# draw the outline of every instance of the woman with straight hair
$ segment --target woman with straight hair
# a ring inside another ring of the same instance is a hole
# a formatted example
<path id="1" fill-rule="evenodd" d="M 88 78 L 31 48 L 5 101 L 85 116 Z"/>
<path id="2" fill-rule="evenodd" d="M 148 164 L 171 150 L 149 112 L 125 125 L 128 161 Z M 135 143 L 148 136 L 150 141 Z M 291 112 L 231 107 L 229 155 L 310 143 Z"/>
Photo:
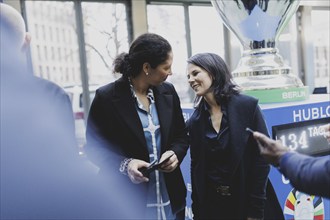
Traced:
<path id="1" fill-rule="evenodd" d="M 192 208 L 195 219 L 263 219 L 266 204 L 266 190 L 268 175 L 270 168 L 260 155 L 258 150 L 258 146 L 252 135 L 245 131 L 247 127 L 265 134 L 268 134 L 264 119 L 256 99 L 245 95 L 241 94 L 238 88 L 232 81 L 232 77 L 225 62 L 220 56 L 210 53 L 201 53 L 193 56 L 188 60 L 187 71 L 188 82 L 196 95 L 195 105 L 196 109 L 187 123 L 190 141 L 192 194 Z M 282 212 L 273 191 L 274 200 L 279 214 L 272 217 L 279 219 L 283 218 Z"/>
<path id="2" fill-rule="evenodd" d="M 90 110 L 87 126 L 87 152 L 93 162 L 97 164 L 101 173 L 109 183 L 109 189 L 113 190 L 114 195 L 124 199 L 123 212 L 131 212 L 134 219 L 184 219 L 186 190 L 180 166 L 188 147 L 186 130 L 179 99 L 173 85 L 164 81 L 172 74 L 171 68 L 173 57 L 172 49 L 168 41 L 159 35 L 148 33 L 140 36 L 131 44 L 129 51 L 118 56 L 114 62 L 114 71 L 123 75 L 120 79 L 98 89 Z M 141 172 L 154 162 L 158 163 L 163 161 L 168 158 L 160 167 L 148 173 Z"/>

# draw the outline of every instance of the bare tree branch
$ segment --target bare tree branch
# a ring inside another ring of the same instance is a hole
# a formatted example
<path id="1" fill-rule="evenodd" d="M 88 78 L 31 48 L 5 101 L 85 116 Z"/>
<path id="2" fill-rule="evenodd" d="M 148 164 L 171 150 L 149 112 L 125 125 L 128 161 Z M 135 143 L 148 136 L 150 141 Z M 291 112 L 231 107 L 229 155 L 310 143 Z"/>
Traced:
<path id="1" fill-rule="evenodd" d="M 107 62 L 103 56 L 98 50 L 97 48 L 96 48 L 92 45 L 86 42 L 85 41 L 85 45 L 89 47 L 98 54 L 104 64 L 105 65 L 107 69 L 111 71 L 111 66 L 109 66 Z"/>

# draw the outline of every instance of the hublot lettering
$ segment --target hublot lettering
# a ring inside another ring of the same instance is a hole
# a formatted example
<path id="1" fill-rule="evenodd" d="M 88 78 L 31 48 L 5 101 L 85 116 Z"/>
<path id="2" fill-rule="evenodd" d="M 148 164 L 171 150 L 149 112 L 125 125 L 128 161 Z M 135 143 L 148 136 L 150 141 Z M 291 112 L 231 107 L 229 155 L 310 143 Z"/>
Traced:
<path id="1" fill-rule="evenodd" d="M 296 122 L 308 120 L 321 118 L 330 117 L 330 106 L 325 106 L 327 107 L 320 106 L 322 107 L 315 107 L 306 109 L 302 109 L 294 110 L 293 113 L 293 121 Z"/>

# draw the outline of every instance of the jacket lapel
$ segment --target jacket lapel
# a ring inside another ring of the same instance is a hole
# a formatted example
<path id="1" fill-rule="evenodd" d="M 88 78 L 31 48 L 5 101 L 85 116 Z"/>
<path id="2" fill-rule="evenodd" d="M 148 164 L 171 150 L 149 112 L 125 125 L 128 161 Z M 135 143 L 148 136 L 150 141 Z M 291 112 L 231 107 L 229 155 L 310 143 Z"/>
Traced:
<path id="1" fill-rule="evenodd" d="M 193 137 L 192 138 L 200 141 L 196 146 L 197 147 L 199 147 L 200 148 L 195 151 L 199 153 L 198 156 L 203 159 L 201 160 L 204 162 L 205 151 L 205 147 L 204 147 L 206 143 L 205 136 L 205 117 L 206 117 L 205 113 L 203 109 L 205 104 L 204 101 L 204 99 L 198 108 L 195 121 L 194 123 L 195 125 L 193 129 L 193 135 L 196 136 L 196 139 Z M 201 137 L 198 137 L 199 136 Z"/>
<path id="2" fill-rule="evenodd" d="M 249 124 L 249 120 L 251 120 L 254 112 L 246 112 L 247 109 L 242 106 L 239 106 L 239 103 L 236 102 L 237 97 L 232 96 L 228 103 L 228 117 L 230 133 L 230 141 L 232 153 L 230 163 L 230 173 L 234 173 L 238 167 L 239 164 L 246 149 L 244 149 L 248 140 L 250 134 L 244 130 Z"/>
<path id="3" fill-rule="evenodd" d="M 205 144 L 206 146 L 205 137 L 205 114 L 203 110 L 204 106 L 204 100 L 202 100 L 202 102 L 199 107 L 195 111 L 191 118 L 192 118 L 194 126 L 191 127 L 190 133 L 191 145 L 191 157 L 192 163 L 195 163 L 195 167 L 196 173 L 200 173 L 204 175 L 203 176 L 199 176 L 195 175 L 195 177 L 194 181 L 197 182 L 200 187 L 196 187 L 197 194 L 201 196 L 201 202 L 204 201 L 206 195 L 205 188 L 205 177 L 206 173 L 205 162 Z"/>
<path id="4" fill-rule="evenodd" d="M 135 104 L 134 98 L 132 96 L 128 80 L 124 78 L 122 78 L 115 82 L 115 86 L 114 97 L 113 102 L 116 109 L 119 114 L 132 133 L 136 136 L 141 144 L 141 145 L 138 146 L 146 146 L 146 142 L 144 134 L 142 125 L 136 109 Z"/>
<path id="5" fill-rule="evenodd" d="M 160 123 L 161 135 L 162 148 L 162 152 L 164 152 L 167 148 L 169 136 L 169 134 L 172 124 L 171 125 L 173 114 L 173 98 L 172 94 L 169 93 L 164 89 L 165 88 L 161 85 L 154 88 L 155 101 L 158 115 Z"/>

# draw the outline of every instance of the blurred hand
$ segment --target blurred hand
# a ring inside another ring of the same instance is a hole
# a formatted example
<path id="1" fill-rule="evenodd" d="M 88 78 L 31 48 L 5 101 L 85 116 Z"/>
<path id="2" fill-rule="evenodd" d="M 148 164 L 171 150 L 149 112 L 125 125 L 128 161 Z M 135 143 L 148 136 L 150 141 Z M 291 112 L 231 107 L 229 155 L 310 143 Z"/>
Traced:
<path id="1" fill-rule="evenodd" d="M 173 154 L 175 155 L 171 156 L 169 160 L 163 164 L 159 170 L 165 172 L 172 172 L 178 166 L 179 162 L 179 161 L 174 151 L 170 150 L 163 153 L 160 159 L 160 163 L 169 156 Z"/>
<path id="2" fill-rule="evenodd" d="M 146 177 L 144 177 L 142 173 L 138 170 L 139 168 L 148 167 L 149 165 L 150 164 L 142 160 L 136 159 L 132 159 L 134 160 L 130 161 L 127 167 L 127 172 L 128 176 L 133 183 L 138 184 L 143 182 L 147 182 L 150 180 Z"/>
<path id="3" fill-rule="evenodd" d="M 257 132 L 254 132 L 253 135 L 257 142 L 260 150 L 261 155 L 267 160 L 267 162 L 273 165 L 277 166 L 281 157 L 290 150 L 286 147 L 282 145 L 283 144 L 279 141 L 275 141 L 269 138 L 261 133 Z"/>
<path id="4" fill-rule="evenodd" d="M 330 141 L 330 124 L 326 124 L 328 125 L 324 125 L 324 132 L 325 130 L 324 135 L 327 139 L 329 143 Z"/>

